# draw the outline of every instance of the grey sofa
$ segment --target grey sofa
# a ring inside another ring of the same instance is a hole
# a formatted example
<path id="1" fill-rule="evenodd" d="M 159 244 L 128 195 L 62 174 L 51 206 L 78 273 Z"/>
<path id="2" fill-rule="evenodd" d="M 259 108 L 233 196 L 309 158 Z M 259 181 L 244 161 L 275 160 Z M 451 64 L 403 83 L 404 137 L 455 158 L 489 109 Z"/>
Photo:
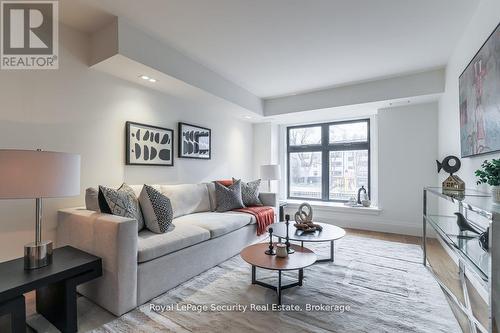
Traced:
<path id="1" fill-rule="evenodd" d="M 103 259 L 103 276 L 79 287 L 78 291 L 117 316 L 121 315 L 210 268 L 239 253 L 246 245 L 257 241 L 255 218 L 249 214 L 237 212 L 216 213 L 215 188 L 211 182 L 200 184 L 166 185 L 154 185 L 158 190 L 170 198 L 174 213 L 174 229 L 164 234 L 156 234 L 144 229 L 137 233 L 137 220 L 102 213 L 81 208 L 64 209 L 59 211 L 58 217 L 57 238 L 58 246 L 70 245 L 98 256 Z M 274 193 L 261 193 L 260 198 L 264 205 L 276 207 L 277 201 Z M 138 197 L 143 186 L 132 186 Z"/>

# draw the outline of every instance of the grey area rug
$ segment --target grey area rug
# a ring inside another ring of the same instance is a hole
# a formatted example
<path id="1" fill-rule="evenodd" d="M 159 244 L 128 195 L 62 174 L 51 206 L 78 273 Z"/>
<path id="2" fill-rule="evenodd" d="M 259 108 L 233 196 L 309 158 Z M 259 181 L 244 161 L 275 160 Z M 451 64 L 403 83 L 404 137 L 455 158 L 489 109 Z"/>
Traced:
<path id="1" fill-rule="evenodd" d="M 421 263 L 422 255 L 420 246 L 352 236 L 348 236 L 336 242 L 336 263 L 320 263 L 304 269 L 304 286 L 284 290 L 282 303 L 300 305 L 303 311 L 296 312 L 290 311 L 267 312 L 249 311 L 250 304 L 273 304 L 276 300 L 276 294 L 272 290 L 251 284 L 251 268 L 238 255 L 160 296 L 152 301 L 93 331 L 97 333 L 106 332 L 290 332 L 403 332 L 453 333 L 461 331 L 440 288 Z M 248 305 L 247 311 L 238 310 L 222 312 L 177 311 L 175 306 L 200 305 L 213 305 Z M 329 243 L 312 244 L 307 242 L 308 247 L 316 251 L 321 257 L 329 254 Z M 257 277 L 268 282 L 276 282 L 278 273 L 257 269 Z M 306 311 L 307 304 L 321 304 L 333 306 L 325 311 Z M 296 272 L 285 273 L 285 284 L 297 278 Z M 173 307 L 164 311 L 151 309 L 151 305 Z"/>

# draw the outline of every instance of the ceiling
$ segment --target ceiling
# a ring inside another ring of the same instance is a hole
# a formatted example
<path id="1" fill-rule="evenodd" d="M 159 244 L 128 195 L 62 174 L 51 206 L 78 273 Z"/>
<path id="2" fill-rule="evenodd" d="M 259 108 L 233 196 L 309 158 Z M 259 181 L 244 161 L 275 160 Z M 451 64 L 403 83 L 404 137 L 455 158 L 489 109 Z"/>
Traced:
<path id="1" fill-rule="evenodd" d="M 96 32 L 114 16 L 124 17 L 131 23 L 259 97 L 266 98 L 280 96 L 378 78 L 420 71 L 445 65 L 454 47 L 480 0 L 307 0 L 151 0 L 147 1 L 127 0 L 61 0 L 60 10 L 63 23 L 86 32 Z"/>
<path id="2" fill-rule="evenodd" d="M 324 122 L 335 120 L 345 120 L 357 118 L 365 118 L 377 113 L 382 109 L 412 105 L 435 103 L 439 100 L 439 94 L 432 94 L 430 95 L 375 102 L 320 109 L 277 115 L 265 118 L 266 121 L 271 121 L 279 124 L 294 125 L 304 124 L 304 119 L 307 119 L 307 123 Z M 256 123 L 262 119 L 255 118 Z"/>

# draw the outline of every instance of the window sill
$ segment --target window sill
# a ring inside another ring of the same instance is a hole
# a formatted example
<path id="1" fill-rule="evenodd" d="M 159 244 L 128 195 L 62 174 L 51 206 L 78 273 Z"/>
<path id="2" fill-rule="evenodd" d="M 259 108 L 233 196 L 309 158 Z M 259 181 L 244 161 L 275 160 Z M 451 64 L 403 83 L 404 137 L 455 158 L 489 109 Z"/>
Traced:
<path id="1" fill-rule="evenodd" d="M 310 204 L 314 208 L 327 211 L 343 213 L 349 213 L 369 215 L 379 215 L 383 211 L 378 207 L 374 206 L 366 207 L 353 207 L 345 206 L 343 203 L 333 202 L 309 201 L 305 200 L 304 201 L 293 199 L 289 199 L 284 201 L 288 204 L 286 205 L 296 209 L 301 203 L 306 202 Z"/>

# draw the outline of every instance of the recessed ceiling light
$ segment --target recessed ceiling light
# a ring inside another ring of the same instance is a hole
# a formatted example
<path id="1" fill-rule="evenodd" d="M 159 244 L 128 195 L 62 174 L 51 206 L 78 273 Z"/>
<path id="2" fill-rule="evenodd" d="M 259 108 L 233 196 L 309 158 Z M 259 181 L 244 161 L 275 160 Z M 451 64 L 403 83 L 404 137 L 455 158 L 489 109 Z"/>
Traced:
<path id="1" fill-rule="evenodd" d="M 150 78 L 149 81 L 153 83 L 157 81 L 156 79 L 152 78 Z"/>
<path id="2" fill-rule="evenodd" d="M 243 117 L 246 119 L 252 119 L 252 117 L 247 115 Z"/>
<path id="3" fill-rule="evenodd" d="M 145 75 L 140 75 L 139 77 L 144 80 L 148 80 L 151 78 L 149 76 Z"/>

